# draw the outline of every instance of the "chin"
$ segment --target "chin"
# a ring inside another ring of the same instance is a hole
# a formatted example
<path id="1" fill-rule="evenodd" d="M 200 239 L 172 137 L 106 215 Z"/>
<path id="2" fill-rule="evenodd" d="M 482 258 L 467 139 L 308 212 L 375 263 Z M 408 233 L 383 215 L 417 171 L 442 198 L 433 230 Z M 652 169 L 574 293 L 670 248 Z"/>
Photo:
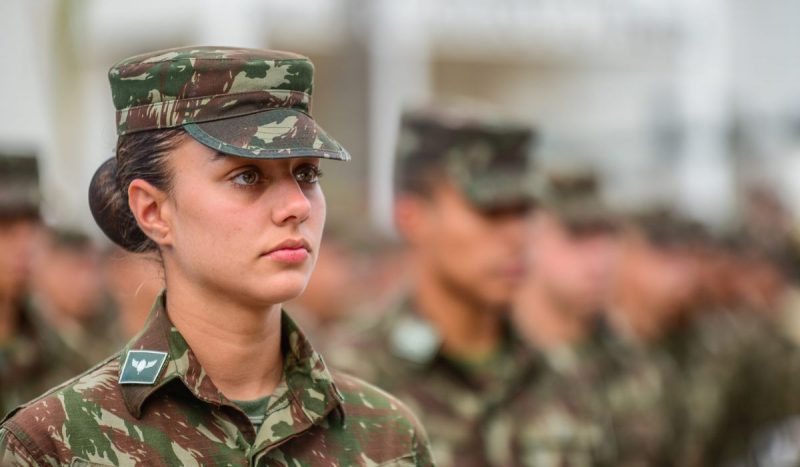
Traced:
<path id="1" fill-rule="evenodd" d="M 283 303 L 298 297 L 305 289 L 309 278 L 307 275 L 298 273 L 283 273 L 278 275 L 275 275 L 268 280 L 261 282 L 253 286 L 261 302 L 272 304 Z"/>

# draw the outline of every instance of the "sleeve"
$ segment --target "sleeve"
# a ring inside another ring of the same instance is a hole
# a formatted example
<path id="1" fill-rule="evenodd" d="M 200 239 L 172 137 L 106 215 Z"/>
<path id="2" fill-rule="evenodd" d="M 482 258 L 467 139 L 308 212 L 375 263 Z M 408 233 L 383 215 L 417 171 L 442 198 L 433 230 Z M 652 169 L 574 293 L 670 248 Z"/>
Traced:
<path id="1" fill-rule="evenodd" d="M 40 465 L 16 437 L 5 428 L 0 428 L 0 465 L 5 466 L 38 466 Z"/>

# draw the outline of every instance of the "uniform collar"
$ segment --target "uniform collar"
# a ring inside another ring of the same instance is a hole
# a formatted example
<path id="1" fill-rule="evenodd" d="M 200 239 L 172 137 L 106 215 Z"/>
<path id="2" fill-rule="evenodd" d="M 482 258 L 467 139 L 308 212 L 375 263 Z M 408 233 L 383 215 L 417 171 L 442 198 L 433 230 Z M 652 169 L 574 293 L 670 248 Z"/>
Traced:
<path id="1" fill-rule="evenodd" d="M 183 337 L 172 324 L 166 311 L 166 291 L 158 296 L 142 331 L 127 344 L 120 357 L 120 376 L 130 351 L 143 350 L 167 353 L 166 360 L 153 384 L 120 384 L 126 407 L 133 416 L 139 419 L 142 415 L 142 408 L 146 400 L 172 381 L 178 379 L 197 399 L 216 406 L 225 405 L 234 406 L 216 387 L 206 373 Z M 290 400 L 287 408 L 294 417 L 290 418 L 304 426 L 309 426 L 319 422 L 335 410 L 339 412 L 339 420 L 343 421 L 342 397 L 322 359 L 296 325 L 283 312 L 281 322 L 281 347 L 284 357 L 284 371 L 282 384 L 286 385 Z M 303 414 L 306 420 L 298 420 L 295 414 Z"/>
<path id="2" fill-rule="evenodd" d="M 388 344 L 392 354 L 415 365 L 426 367 L 432 365 L 439 359 L 448 359 L 441 352 L 442 340 L 440 335 L 432 324 L 415 311 L 411 298 L 405 297 L 394 310 L 390 311 L 384 324 L 388 332 L 389 340 Z M 502 328 L 505 345 L 510 361 L 515 362 L 518 368 L 523 368 L 527 371 L 540 363 L 532 351 L 517 334 L 508 320 L 504 320 Z"/>

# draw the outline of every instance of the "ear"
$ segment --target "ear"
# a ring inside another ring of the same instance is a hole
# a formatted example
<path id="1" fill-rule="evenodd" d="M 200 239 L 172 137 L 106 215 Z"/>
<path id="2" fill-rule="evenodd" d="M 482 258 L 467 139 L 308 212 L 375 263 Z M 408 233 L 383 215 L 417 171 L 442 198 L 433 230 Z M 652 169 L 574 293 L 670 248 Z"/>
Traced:
<path id="1" fill-rule="evenodd" d="M 428 228 L 427 215 L 430 208 L 428 201 L 419 196 L 410 194 L 399 194 L 395 200 L 393 208 L 394 219 L 396 227 L 401 236 L 412 245 L 423 242 Z"/>
<path id="2" fill-rule="evenodd" d="M 164 191 L 141 179 L 136 179 L 129 184 L 128 191 L 129 206 L 141 230 L 152 240 L 160 246 L 172 246 L 171 209 L 167 195 Z"/>

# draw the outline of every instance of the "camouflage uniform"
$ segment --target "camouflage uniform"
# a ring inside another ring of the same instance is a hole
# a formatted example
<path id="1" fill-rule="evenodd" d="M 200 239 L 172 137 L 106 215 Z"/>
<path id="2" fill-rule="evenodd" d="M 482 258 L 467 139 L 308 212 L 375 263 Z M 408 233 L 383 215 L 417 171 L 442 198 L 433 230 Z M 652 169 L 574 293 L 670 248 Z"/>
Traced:
<path id="1" fill-rule="evenodd" d="M 358 376 L 391 392 L 408 405 L 420 418 L 431 438 L 432 451 L 438 465 L 487 465 L 492 448 L 505 445 L 501 442 L 510 434 L 492 431 L 492 419 L 504 411 L 510 399 L 527 388 L 527 380 L 535 374 L 538 366 L 535 359 L 525 346 L 508 331 L 504 343 L 495 355 L 479 366 L 472 365 L 452 359 L 441 352 L 439 338 L 435 329 L 426 321 L 420 318 L 407 301 L 385 314 L 376 322 L 367 324 L 362 332 L 357 332 L 339 345 L 332 346 L 332 360 L 336 367 Z"/>
<path id="2" fill-rule="evenodd" d="M 684 328 L 677 330 L 669 340 L 669 352 L 681 374 L 681 405 L 678 414 L 681 421 L 676 424 L 681 435 L 679 447 L 682 465 L 696 466 L 721 464 L 741 456 L 745 449 L 759 432 L 800 411 L 800 356 L 796 347 L 789 342 L 765 318 L 746 311 L 711 311 L 699 316 Z"/>
<path id="3" fill-rule="evenodd" d="M 665 391 L 663 367 L 655 364 L 633 345 L 623 342 L 611 332 L 603 320 L 598 320 L 589 337 L 582 342 L 548 350 L 545 354 L 546 364 L 529 383 L 527 388 L 507 403 L 503 415 L 492 421 L 498 431 L 508 432 L 506 449 L 495 450 L 499 457 L 492 459 L 492 465 L 527 466 L 647 466 L 668 465 L 671 432 L 669 400 Z"/>
<path id="4" fill-rule="evenodd" d="M 385 393 L 350 376 L 330 373 L 321 359 L 286 314 L 282 318 L 282 347 L 284 366 L 282 381 L 271 397 L 262 427 L 257 433 L 247 416 L 215 387 L 180 334 L 169 321 L 163 294 L 157 301 L 142 333 L 131 341 L 122 352 L 17 410 L 4 422 L 0 431 L 0 460 L 16 465 L 381 465 L 431 465 L 426 436 L 411 413 L 399 402 Z M 158 355 L 165 353 L 163 363 L 139 366 L 136 356 Z M 155 377 L 151 384 L 142 384 L 140 380 L 120 384 L 120 379 L 145 375 L 149 372 Z"/>

